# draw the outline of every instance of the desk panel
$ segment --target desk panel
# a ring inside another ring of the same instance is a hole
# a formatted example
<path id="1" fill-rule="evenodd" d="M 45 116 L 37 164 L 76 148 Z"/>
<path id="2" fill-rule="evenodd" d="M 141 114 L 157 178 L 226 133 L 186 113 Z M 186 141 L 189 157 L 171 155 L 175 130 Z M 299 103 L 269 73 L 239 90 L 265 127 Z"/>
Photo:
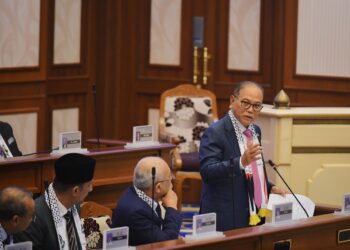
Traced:
<path id="1" fill-rule="evenodd" d="M 169 151 L 175 147 L 173 144 L 161 144 L 156 146 L 133 149 L 116 148 L 110 147 L 102 149 L 94 149 L 87 154 L 96 159 L 96 163 L 94 179 L 94 189 L 89 195 L 86 200 L 94 201 L 106 206 L 113 208 L 121 195 L 132 182 L 133 170 L 135 165 L 142 157 L 149 156 L 160 156 L 170 164 Z M 20 186 L 30 190 L 35 194 L 41 194 L 44 190 L 44 182 L 52 182 L 54 178 L 54 166 L 55 160 L 60 156 L 52 156 L 48 154 L 41 154 L 39 155 L 27 156 L 5 159 L 0 161 L 0 189 L 12 185 Z"/>

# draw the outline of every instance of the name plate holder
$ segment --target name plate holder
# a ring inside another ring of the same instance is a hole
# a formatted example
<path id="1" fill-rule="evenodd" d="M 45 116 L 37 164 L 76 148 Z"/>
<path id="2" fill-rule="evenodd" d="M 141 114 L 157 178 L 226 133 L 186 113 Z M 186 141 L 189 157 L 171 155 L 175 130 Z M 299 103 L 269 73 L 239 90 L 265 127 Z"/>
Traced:
<path id="1" fill-rule="evenodd" d="M 206 240 L 216 238 L 221 238 L 226 236 L 222 232 L 216 231 L 216 213 L 208 213 L 206 214 L 202 214 L 193 216 L 193 231 L 192 235 L 186 235 L 184 239 L 189 241 L 198 240 Z"/>
<path id="2" fill-rule="evenodd" d="M 151 146 L 158 146 L 159 142 L 154 140 L 154 133 L 153 126 L 151 125 L 145 125 L 143 126 L 134 126 L 133 129 L 133 141 L 132 143 L 128 143 L 124 146 L 126 149 L 133 148 L 137 148 Z"/>
<path id="3" fill-rule="evenodd" d="M 25 241 L 27 242 L 15 243 L 9 245 L 5 245 L 5 246 L 4 250 L 32 250 L 32 242 L 30 241 Z"/>
<path id="4" fill-rule="evenodd" d="M 266 224 L 263 225 L 270 226 L 277 226 L 284 225 L 293 221 L 292 219 L 293 217 L 293 202 L 285 202 L 281 203 L 275 204 L 272 206 L 272 217 L 267 217 L 266 220 Z"/>
<path id="5" fill-rule="evenodd" d="M 57 150 L 53 150 L 50 155 L 61 155 L 69 153 L 80 153 L 84 154 L 90 152 L 85 148 L 81 148 L 81 132 L 79 131 L 73 131 L 71 132 L 67 132 L 59 133 L 59 149 Z"/>
<path id="6" fill-rule="evenodd" d="M 344 194 L 342 201 L 342 207 L 341 211 L 335 211 L 334 213 L 337 215 L 350 215 L 350 193 L 346 193 L 348 194 Z"/>
<path id="7" fill-rule="evenodd" d="M 131 250 L 136 249 L 135 247 L 131 247 L 128 245 L 129 241 L 129 227 L 125 226 L 127 227 L 122 227 L 114 228 L 107 230 L 104 231 L 103 236 L 103 250 L 115 249 L 116 250 L 122 250 L 126 249 Z"/>

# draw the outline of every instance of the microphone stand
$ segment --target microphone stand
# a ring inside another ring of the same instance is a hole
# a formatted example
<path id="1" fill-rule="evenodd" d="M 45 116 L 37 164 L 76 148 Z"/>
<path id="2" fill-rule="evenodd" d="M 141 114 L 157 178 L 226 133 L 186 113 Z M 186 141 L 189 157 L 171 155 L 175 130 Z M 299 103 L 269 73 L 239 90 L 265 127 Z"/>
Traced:
<path id="1" fill-rule="evenodd" d="M 60 147 L 55 147 L 57 148 L 54 148 L 50 150 L 44 150 L 31 153 L 21 155 L 24 156 L 28 156 L 38 154 L 49 153 L 53 151 L 54 150 L 58 150 L 59 148 Z"/>
<path id="2" fill-rule="evenodd" d="M 299 200 L 291 189 L 282 176 L 279 172 L 276 167 L 276 165 L 272 160 L 268 160 L 269 165 L 272 167 L 282 180 L 289 190 L 299 204 L 305 213 L 308 218 L 310 217 L 307 212 L 306 210 Z"/>
<path id="3" fill-rule="evenodd" d="M 155 182 L 156 169 L 154 165 L 152 168 L 152 214 L 151 212 L 152 225 L 151 230 L 152 234 L 152 238 L 153 238 L 153 234 L 154 220 L 154 200 Z"/>

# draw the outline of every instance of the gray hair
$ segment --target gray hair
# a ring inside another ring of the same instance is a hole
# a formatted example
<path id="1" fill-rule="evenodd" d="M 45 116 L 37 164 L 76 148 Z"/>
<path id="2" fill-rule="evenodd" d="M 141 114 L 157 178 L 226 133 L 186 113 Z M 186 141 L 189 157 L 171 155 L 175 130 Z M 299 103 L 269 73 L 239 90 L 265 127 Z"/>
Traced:
<path id="1" fill-rule="evenodd" d="M 160 180 L 164 179 L 165 178 L 163 169 L 158 165 L 156 164 L 151 164 L 152 166 L 149 165 L 151 160 L 158 160 L 161 158 L 157 157 L 145 157 L 138 162 L 134 170 L 133 181 L 133 185 L 139 189 L 144 190 L 148 189 L 152 187 L 152 168 L 155 167 L 155 183 Z"/>
<path id="2" fill-rule="evenodd" d="M 237 96 L 235 97 L 239 96 L 240 90 L 244 88 L 245 87 L 250 86 L 254 86 L 261 90 L 262 93 L 264 93 L 264 90 L 261 85 L 258 84 L 252 81 L 240 81 L 236 86 L 232 94 L 230 95 Z"/>
<path id="3" fill-rule="evenodd" d="M 14 186 L 12 186 L 4 189 L 0 191 L 0 219 L 5 220 L 11 220 L 14 215 L 17 215 L 21 217 L 25 216 L 27 212 L 24 202 L 23 202 L 25 198 L 32 198 L 32 193 L 22 188 Z"/>

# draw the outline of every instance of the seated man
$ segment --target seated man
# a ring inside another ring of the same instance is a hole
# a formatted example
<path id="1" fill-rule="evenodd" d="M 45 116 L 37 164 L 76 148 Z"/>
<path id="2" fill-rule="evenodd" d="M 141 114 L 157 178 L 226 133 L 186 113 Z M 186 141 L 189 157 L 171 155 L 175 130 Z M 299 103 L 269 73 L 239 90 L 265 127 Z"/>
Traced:
<path id="1" fill-rule="evenodd" d="M 181 225 L 182 218 L 181 214 L 177 209 L 177 197 L 175 193 L 172 189 L 172 177 L 170 169 L 167 163 L 159 157 L 145 157 L 138 162 L 134 170 L 133 185 L 127 190 L 119 201 L 114 211 L 112 219 L 112 227 L 129 226 L 129 244 L 133 246 L 143 244 L 168 240 L 177 239 Z M 154 200 L 152 200 L 152 168 L 155 168 Z M 162 216 L 158 202 L 161 202 L 165 209 L 165 217 Z M 152 202 L 154 209 L 152 211 Z"/>
<path id="2" fill-rule="evenodd" d="M 27 228 L 32 221 L 35 205 L 34 201 L 30 192 L 18 187 L 9 187 L 0 191 L 0 250 L 4 249 L 4 245 L 10 244 L 13 242 L 12 238 L 12 234 L 21 232 Z"/>
<path id="3" fill-rule="evenodd" d="M 18 148 L 17 143 L 13 134 L 13 132 L 12 128 L 8 123 L 2 122 L 0 120 L 0 158 L 7 158 L 11 157 L 20 156 L 22 155 L 21 151 Z"/>
<path id="4" fill-rule="evenodd" d="M 45 193 L 36 199 L 35 218 L 27 230 L 14 236 L 15 242 L 28 241 L 33 241 L 33 249 L 67 250 L 86 249 L 86 240 L 82 228 L 78 212 L 79 205 L 93 189 L 92 182 L 96 160 L 90 157 L 85 155 L 74 153 L 61 156 L 55 163 L 55 178 L 52 184 L 50 184 Z"/>

